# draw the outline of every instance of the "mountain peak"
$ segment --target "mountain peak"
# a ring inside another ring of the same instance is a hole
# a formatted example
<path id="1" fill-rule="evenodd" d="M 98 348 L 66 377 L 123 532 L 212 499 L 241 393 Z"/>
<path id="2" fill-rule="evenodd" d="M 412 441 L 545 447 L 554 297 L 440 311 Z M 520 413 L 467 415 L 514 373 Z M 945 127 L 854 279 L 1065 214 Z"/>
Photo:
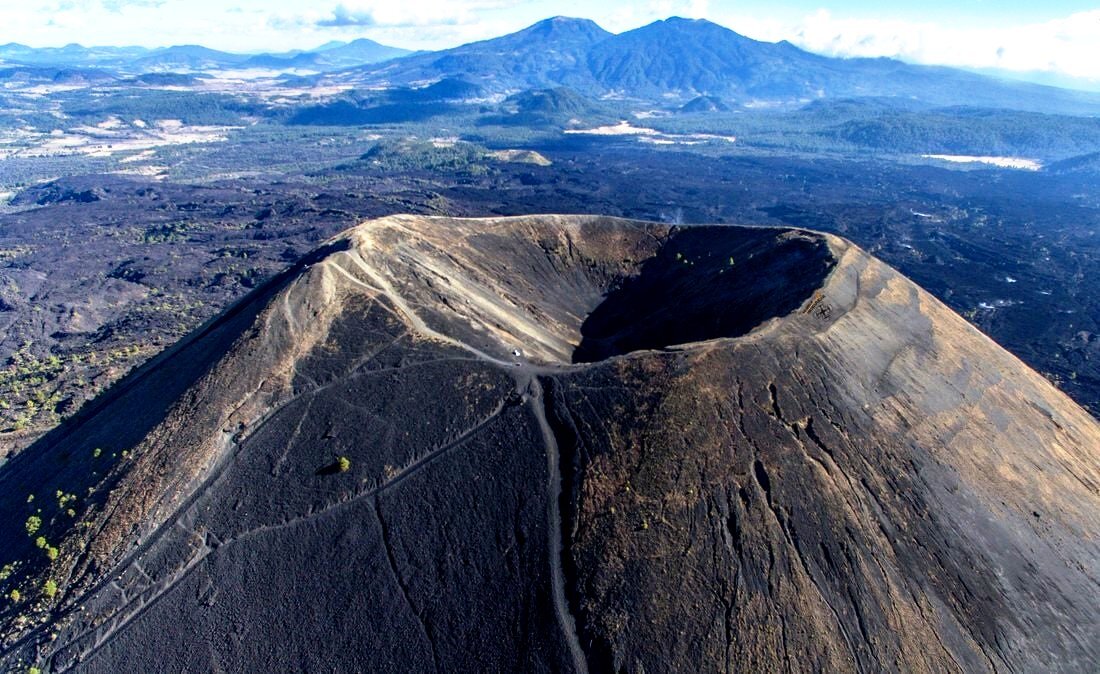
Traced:
<path id="1" fill-rule="evenodd" d="M 629 91 L 646 96 L 662 96 L 669 91 L 688 98 L 703 94 L 735 98 L 743 95 L 799 96 L 804 78 L 796 56 L 773 44 L 750 39 L 710 21 L 670 17 L 618 35 L 595 46 L 588 61 L 596 79 L 610 89 Z"/>
<path id="2" fill-rule="evenodd" d="M 590 19 L 561 16 L 555 16 L 538 22 L 519 32 L 519 34 L 550 36 L 577 36 L 593 38 L 602 38 L 612 35 Z"/>
<path id="3" fill-rule="evenodd" d="M 676 24 L 717 25 L 718 25 L 706 19 L 700 18 L 690 18 L 673 15 L 662 21 L 665 23 Z"/>
<path id="4" fill-rule="evenodd" d="M 348 42 L 340 40 L 332 40 L 321 45 L 309 51 L 315 52 L 319 52 L 346 46 Z"/>
<path id="5" fill-rule="evenodd" d="M 666 31 L 684 32 L 734 38 L 754 42 L 758 42 L 731 29 L 706 19 L 695 19 L 676 16 L 672 16 L 665 19 L 655 21 L 627 33 L 648 33 Z"/>
<path id="6" fill-rule="evenodd" d="M 576 17 L 572 17 L 561 15 L 557 15 L 537 22 L 531 27 L 542 26 L 566 27 L 577 26 L 599 27 L 597 23 L 591 19 Z"/>
<path id="7" fill-rule="evenodd" d="M 596 98 L 610 94 L 654 102 L 684 104 L 700 96 L 715 96 L 737 106 L 754 101 L 789 108 L 814 99 L 874 95 L 910 98 L 938 105 L 964 102 L 959 92 L 967 90 L 966 101 L 976 96 L 988 107 L 1094 112 L 1094 106 L 1076 94 L 1056 96 L 1023 95 L 1020 88 L 958 71 L 903 64 L 893 60 L 839 59 L 805 51 L 788 42 L 768 42 L 748 37 L 708 20 L 673 16 L 614 35 L 590 20 L 555 15 L 513 33 L 434 52 L 419 53 L 382 67 L 372 64 L 346 76 L 366 85 L 409 85 L 453 76 L 483 86 L 488 93 L 510 95 L 519 91 L 567 86 L 583 95 Z"/>

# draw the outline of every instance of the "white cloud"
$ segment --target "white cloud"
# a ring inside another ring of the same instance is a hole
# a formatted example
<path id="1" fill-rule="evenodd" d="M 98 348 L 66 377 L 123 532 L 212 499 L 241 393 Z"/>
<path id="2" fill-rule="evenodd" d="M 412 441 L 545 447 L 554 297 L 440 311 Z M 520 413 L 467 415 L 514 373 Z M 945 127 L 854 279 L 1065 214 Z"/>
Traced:
<path id="1" fill-rule="evenodd" d="M 1092 80 L 1100 88 L 1100 8 L 1045 22 L 1007 25 L 1003 15 L 996 27 L 838 16 L 824 10 L 802 17 L 780 6 L 751 11 L 740 1 L 736 10 L 725 0 L 613 0 L 597 3 L 587 0 L 326 0 L 308 4 L 292 0 L 9 0 L 0 0 L 0 42 L 15 41 L 41 46 L 80 42 L 86 44 L 143 44 L 150 47 L 193 42 L 237 52 L 311 47 L 330 40 L 364 36 L 397 46 L 421 49 L 443 48 L 511 32 L 553 14 L 589 16 L 611 31 L 620 32 L 672 15 L 710 19 L 753 38 L 772 41 L 785 39 L 809 50 L 835 56 L 890 56 L 917 63 L 1049 74 Z"/>
<path id="2" fill-rule="evenodd" d="M 324 9 L 314 9 L 304 14 L 305 17 L 313 17 L 317 25 L 334 27 L 349 26 L 375 26 L 398 27 L 450 25 L 468 24 L 477 22 L 480 13 L 512 7 L 519 3 L 506 0 L 464 0 L 460 2 L 453 0 L 420 0 L 413 2 L 395 2 L 391 0 L 346 0 Z"/>
<path id="3" fill-rule="evenodd" d="M 297 46 L 327 41 L 365 36 L 386 44 L 414 49 L 440 49 L 512 32 L 544 16 L 539 16 L 525 23 L 515 10 L 532 3 L 521 0 L 408 0 L 402 3 L 388 0 L 345 0 L 304 9 L 294 3 L 285 11 L 272 13 L 269 22 L 271 26 L 287 34 L 295 34 Z"/>
<path id="4" fill-rule="evenodd" d="M 783 37 L 808 50 L 835 56 L 896 57 L 910 62 L 976 68 L 991 68 L 1011 71 L 1056 73 L 1072 77 L 1100 81 L 1100 10 L 1077 13 L 1064 18 L 1045 22 L 1003 27 L 952 27 L 933 23 L 837 18 L 824 9 L 804 18 L 799 25 L 787 28 Z"/>

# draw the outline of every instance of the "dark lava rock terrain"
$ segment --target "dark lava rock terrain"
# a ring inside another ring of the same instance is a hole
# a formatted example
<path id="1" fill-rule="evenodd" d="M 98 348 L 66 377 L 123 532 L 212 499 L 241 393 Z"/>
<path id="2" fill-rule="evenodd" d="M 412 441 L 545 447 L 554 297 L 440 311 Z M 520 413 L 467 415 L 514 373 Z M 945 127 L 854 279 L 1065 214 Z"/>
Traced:
<path id="1" fill-rule="evenodd" d="M 590 216 L 540 216 L 478 220 L 397 216 L 365 223 L 331 241 L 150 362 L 0 468 L 0 540 L 5 541 L 0 669 L 61 671 L 1090 671 L 1100 656 L 1100 425 L 1075 403 L 909 280 L 841 238 L 794 229 L 672 226 Z"/>

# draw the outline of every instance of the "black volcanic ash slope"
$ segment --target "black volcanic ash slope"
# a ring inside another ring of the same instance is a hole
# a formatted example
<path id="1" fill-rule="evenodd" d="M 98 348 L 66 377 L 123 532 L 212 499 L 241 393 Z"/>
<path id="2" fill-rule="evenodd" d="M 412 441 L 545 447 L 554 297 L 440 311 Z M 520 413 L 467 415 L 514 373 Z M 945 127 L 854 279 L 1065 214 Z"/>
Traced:
<path id="1" fill-rule="evenodd" d="M 463 220 L 404 216 L 370 222 L 350 231 L 103 397 L 96 406 L 0 468 L 0 540 L 4 540 L 4 592 L 2 669 L 56 671 L 1088 671 L 1100 657 L 1100 464 L 1100 426 L 1083 410 L 913 284 L 842 239 L 794 230 L 670 226 L 582 216 Z"/>

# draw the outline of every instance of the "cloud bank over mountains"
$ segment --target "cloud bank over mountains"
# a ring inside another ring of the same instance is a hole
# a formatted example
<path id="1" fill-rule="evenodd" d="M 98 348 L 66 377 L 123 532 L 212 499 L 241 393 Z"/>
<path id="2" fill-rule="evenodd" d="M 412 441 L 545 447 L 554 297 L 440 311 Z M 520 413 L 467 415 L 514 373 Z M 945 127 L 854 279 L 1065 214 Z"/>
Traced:
<path id="1" fill-rule="evenodd" d="M 59 46 L 73 41 L 86 45 L 128 45 L 159 46 L 194 43 L 230 51 L 264 51 L 312 47 L 333 39 L 370 38 L 386 44 L 413 49 L 438 49 L 508 33 L 554 14 L 587 17 L 616 33 L 673 15 L 709 19 L 750 37 L 771 41 L 787 40 L 804 49 L 832 56 L 859 57 L 894 57 L 913 63 L 981 69 L 1039 77 L 1076 78 L 1080 84 L 1100 87 L 1100 8 L 1042 21 L 1018 20 L 1000 14 L 996 23 L 950 22 L 931 12 L 928 20 L 885 18 L 888 9 L 873 17 L 846 7 L 840 0 L 830 8 L 802 14 L 757 8 L 754 4 L 701 0 L 614 1 L 596 4 L 574 0 L 404 0 L 344 0 L 307 6 L 292 0 L 191 0 L 31 0 L 4 8 L 7 21 L 0 28 L 0 43 L 12 41 L 37 46 Z"/>
<path id="2" fill-rule="evenodd" d="M 1000 69 L 1011 71 L 1049 71 L 1071 77 L 1100 81 L 1100 9 L 1040 23 L 988 28 L 956 27 L 927 23 L 834 17 L 828 10 L 821 10 L 809 16 L 791 33 L 782 37 L 808 50 L 835 56 L 886 56 L 923 64 L 939 64 L 960 67 Z"/>

